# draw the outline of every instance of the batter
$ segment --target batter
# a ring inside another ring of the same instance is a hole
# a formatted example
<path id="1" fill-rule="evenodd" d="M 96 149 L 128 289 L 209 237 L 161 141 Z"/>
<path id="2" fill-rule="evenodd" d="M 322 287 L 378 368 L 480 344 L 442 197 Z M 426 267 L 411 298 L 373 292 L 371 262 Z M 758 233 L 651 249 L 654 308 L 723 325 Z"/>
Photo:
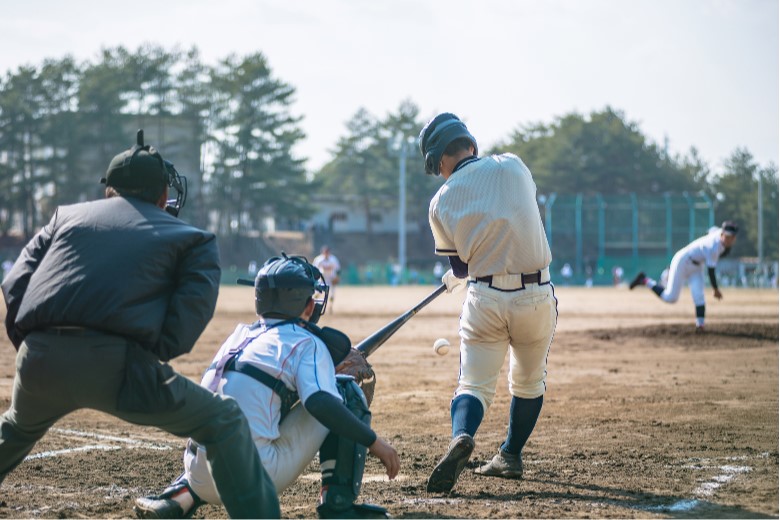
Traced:
<path id="1" fill-rule="evenodd" d="M 512 396 L 507 437 L 492 460 L 477 469 L 476 474 L 509 478 L 522 478 L 522 449 L 533 430 L 542 407 L 548 354 L 557 321 L 557 305 L 549 272 L 551 254 L 536 201 L 536 187 L 530 171 L 517 156 L 508 153 L 479 158 L 476 140 L 456 115 L 444 112 L 434 118 L 422 129 L 419 142 L 427 174 L 443 176 L 445 182 L 430 202 L 429 220 L 435 243 L 435 254 L 449 257 L 451 268 L 442 278 L 450 292 L 464 283 L 468 288 L 460 319 L 460 370 L 457 389 L 451 402 L 452 439 L 447 451 L 428 478 L 427 489 L 431 492 L 450 492 L 475 447 L 474 437 L 485 413 L 493 401 L 499 374 L 508 349 L 510 353 L 509 390 Z"/>

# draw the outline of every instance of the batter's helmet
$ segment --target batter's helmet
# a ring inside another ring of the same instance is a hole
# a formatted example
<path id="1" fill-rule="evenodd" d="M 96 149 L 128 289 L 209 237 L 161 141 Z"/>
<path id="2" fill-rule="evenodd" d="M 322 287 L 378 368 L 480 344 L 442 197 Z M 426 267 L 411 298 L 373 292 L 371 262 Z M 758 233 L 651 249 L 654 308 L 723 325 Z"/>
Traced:
<path id="1" fill-rule="evenodd" d="M 176 191 L 176 198 L 168 200 L 165 210 L 177 217 L 186 200 L 187 186 L 186 178 L 179 175 L 172 163 L 163 159 L 158 150 L 151 146 L 144 145 L 143 130 L 137 130 L 137 144 L 128 150 L 116 155 L 110 163 L 105 176 L 101 180 L 106 186 L 116 188 L 120 193 L 129 194 L 149 194 L 148 198 L 153 198 L 154 193 L 162 193 L 165 184 Z"/>
<path id="2" fill-rule="evenodd" d="M 282 256 L 270 258 L 259 270 L 254 281 L 256 301 L 256 313 L 262 317 L 286 319 L 299 317 L 306 307 L 310 299 L 315 298 L 315 309 L 308 321 L 315 324 L 324 312 L 327 304 L 329 290 L 320 271 L 302 256 L 288 256 L 282 251 Z M 237 280 L 240 284 L 253 285 L 250 280 Z"/>
<path id="3" fill-rule="evenodd" d="M 478 150 L 476 139 L 472 136 L 465 125 L 458 117 L 451 113 L 442 113 L 430 120 L 420 132 L 419 145 L 424 161 L 426 173 L 432 175 L 440 175 L 439 168 L 442 156 L 448 145 L 457 138 L 467 138 L 473 144 L 476 154 Z"/>

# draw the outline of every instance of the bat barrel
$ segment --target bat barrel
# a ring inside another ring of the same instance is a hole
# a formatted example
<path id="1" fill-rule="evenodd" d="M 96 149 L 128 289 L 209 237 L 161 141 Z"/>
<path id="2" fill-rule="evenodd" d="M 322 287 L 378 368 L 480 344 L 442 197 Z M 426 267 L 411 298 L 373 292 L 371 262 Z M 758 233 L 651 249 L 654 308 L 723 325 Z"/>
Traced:
<path id="1" fill-rule="evenodd" d="M 412 308 L 401 315 L 359 343 L 355 348 L 363 353 L 367 357 L 376 350 L 390 338 L 395 332 L 418 312 L 446 290 L 446 285 L 442 284 L 435 290 Z"/>

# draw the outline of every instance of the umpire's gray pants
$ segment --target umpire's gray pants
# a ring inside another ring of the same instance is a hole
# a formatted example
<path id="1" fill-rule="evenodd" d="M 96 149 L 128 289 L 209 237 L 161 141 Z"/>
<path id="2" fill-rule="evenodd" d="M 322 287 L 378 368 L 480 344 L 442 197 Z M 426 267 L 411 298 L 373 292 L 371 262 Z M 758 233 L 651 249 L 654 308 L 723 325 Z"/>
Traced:
<path id="1" fill-rule="evenodd" d="M 36 443 L 59 418 L 80 408 L 88 408 L 102 411 L 134 424 L 154 426 L 180 437 L 190 437 L 206 448 L 211 469 L 221 499 L 229 515 L 234 518 L 280 518 L 280 511 L 276 491 L 257 454 L 246 419 L 233 399 L 218 396 L 180 375 L 186 398 L 184 406 L 176 410 L 159 413 L 130 413 L 116 410 L 116 398 L 123 380 L 127 339 L 106 335 L 73 337 L 34 332 L 27 336 L 16 357 L 16 373 L 10 409 L 0 416 L 0 483 L 11 470 L 21 463 Z"/>

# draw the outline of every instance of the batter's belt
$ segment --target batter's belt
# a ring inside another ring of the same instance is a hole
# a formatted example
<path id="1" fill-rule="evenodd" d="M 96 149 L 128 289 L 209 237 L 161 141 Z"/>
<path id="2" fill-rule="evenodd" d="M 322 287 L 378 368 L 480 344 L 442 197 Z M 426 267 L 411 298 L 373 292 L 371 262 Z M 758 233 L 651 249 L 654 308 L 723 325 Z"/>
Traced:
<path id="1" fill-rule="evenodd" d="M 511 292 L 525 289 L 527 285 L 534 284 L 540 285 L 550 283 L 549 267 L 544 269 L 531 273 L 499 275 L 488 275 L 469 279 L 469 283 L 486 283 L 491 288 L 501 291 Z"/>

